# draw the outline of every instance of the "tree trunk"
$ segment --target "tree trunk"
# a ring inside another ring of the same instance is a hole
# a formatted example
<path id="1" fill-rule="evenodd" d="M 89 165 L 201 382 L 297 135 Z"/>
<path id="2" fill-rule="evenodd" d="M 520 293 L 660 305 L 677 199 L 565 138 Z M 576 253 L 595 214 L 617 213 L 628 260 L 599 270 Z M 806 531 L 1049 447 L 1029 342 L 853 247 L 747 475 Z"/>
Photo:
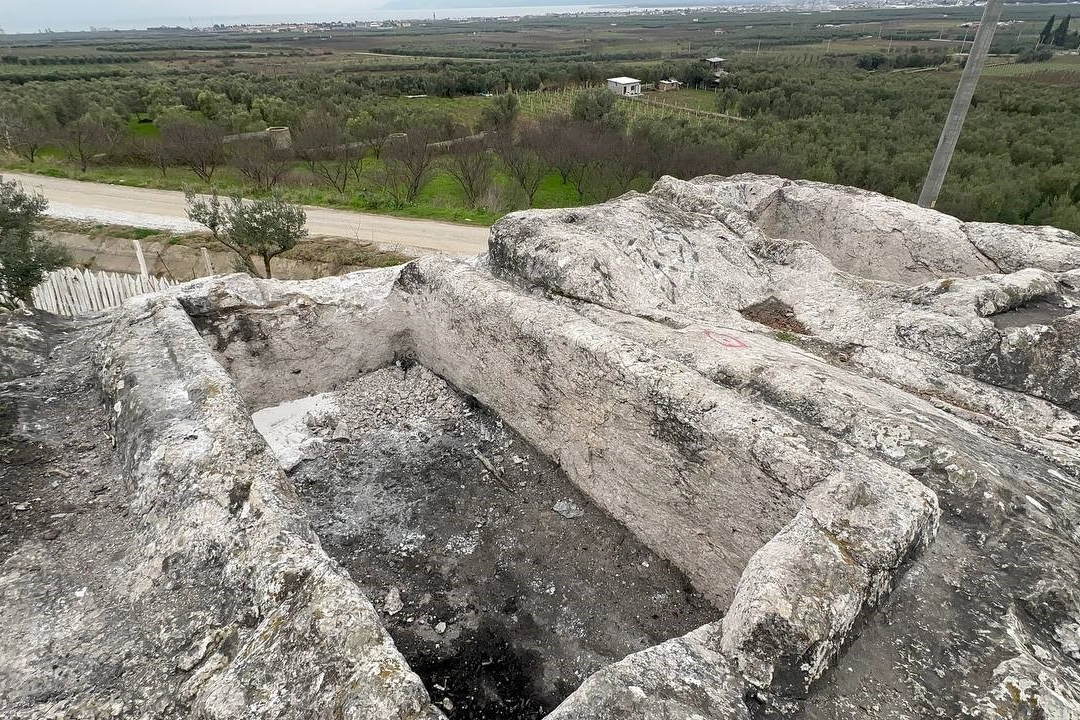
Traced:
<path id="1" fill-rule="evenodd" d="M 265 278 L 269 279 L 272 277 L 271 270 L 271 258 L 272 256 L 264 254 L 263 259 L 265 271 Z"/>

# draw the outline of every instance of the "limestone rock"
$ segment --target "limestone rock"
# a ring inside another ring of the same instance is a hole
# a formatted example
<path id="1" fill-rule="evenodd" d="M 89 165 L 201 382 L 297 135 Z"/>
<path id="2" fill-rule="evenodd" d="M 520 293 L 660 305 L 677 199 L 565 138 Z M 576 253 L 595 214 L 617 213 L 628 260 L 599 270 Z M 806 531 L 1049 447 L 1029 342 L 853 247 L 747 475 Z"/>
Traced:
<path id="1" fill-rule="evenodd" d="M 939 514 L 936 495 L 906 474 L 898 471 L 875 474 L 853 467 L 829 479 L 813 491 L 798 516 L 751 558 L 723 623 L 721 646 L 727 656 L 735 658 L 742 673 L 755 686 L 782 696 L 805 697 L 839 651 L 856 621 L 883 599 L 900 565 L 934 538 Z"/>
<path id="2" fill-rule="evenodd" d="M 733 209 L 743 213 L 768 236 L 808 242 L 839 268 L 860 277 L 908 284 L 943 277 L 968 276 L 1000 271 L 999 267 L 971 243 L 964 231 L 964 224 L 952 217 L 875 193 L 848 187 L 751 175 L 739 175 L 726 179 L 706 176 L 686 183 L 663 178 L 652 191 L 680 205 L 690 202 L 711 212 Z"/>
<path id="3" fill-rule="evenodd" d="M 618 718 L 649 718 L 655 720 L 750 720 L 751 715 L 744 701 L 745 685 L 725 655 L 708 647 L 708 627 L 681 638 L 676 638 L 631 655 L 591 676 L 563 703 L 547 716 L 547 720 L 606 720 Z"/>
<path id="4" fill-rule="evenodd" d="M 380 625 L 374 607 L 323 553 L 296 507 L 296 498 L 263 439 L 256 431 L 232 383 L 175 299 L 149 296 L 132 301 L 116 317 L 108 336 L 95 351 L 101 382 L 114 410 L 117 444 L 126 463 L 133 489 L 133 506 L 151 518 L 155 544 L 175 573 L 186 564 L 199 573 L 208 548 L 222 554 L 221 572 L 233 588 L 230 603 L 240 600 L 256 609 L 250 627 L 234 627 L 229 655 L 211 655 L 184 684 L 182 693 L 200 716 L 218 718 L 287 717 L 296 706 L 318 713 L 362 717 L 439 718 L 417 677 L 411 672 Z M 332 686 L 322 682 L 329 672 L 339 679 Z"/>
<path id="5" fill-rule="evenodd" d="M 394 615 L 398 613 L 403 609 L 404 605 L 400 595 L 400 591 L 396 587 L 389 590 L 383 602 L 383 610 L 389 615 Z"/>
<path id="6" fill-rule="evenodd" d="M 171 696 L 202 717 L 286 717 L 290 707 L 351 717 L 437 718 L 440 712 L 391 643 L 375 607 L 322 551 L 275 456 L 248 417 L 251 411 L 331 390 L 347 393 L 359 372 L 436 374 L 491 411 L 560 468 L 595 505 L 682 572 L 716 607 L 716 621 L 633 654 L 588 678 L 550 717 L 605 720 L 776 717 L 957 717 L 974 712 L 1071 717 L 1079 694 L 1077 590 L 1080 585 L 1080 240 L 1064 231 L 971 224 L 864 191 L 757 176 L 660 181 L 648 194 L 631 193 L 595 207 L 510 214 L 493 228 L 489 255 L 469 261 L 427 256 L 404 266 L 297 284 L 232 276 L 189 283 L 161 296 L 135 299 L 114 315 L 94 358 L 145 560 L 124 571 L 133 583 L 156 583 L 166 565 L 173 577 L 210 576 L 201 604 L 222 610 L 211 622 L 159 624 L 177 637 L 168 644 L 168 673 L 183 672 Z M 388 427 L 404 439 L 417 432 L 409 408 L 388 404 L 344 417 L 330 414 L 288 432 L 282 446 L 299 448 L 343 424 L 356 434 Z M 96 697 L 70 709 L 107 707 L 112 697 Z M 4 587 L 22 588 L 30 576 L 15 572 Z"/>

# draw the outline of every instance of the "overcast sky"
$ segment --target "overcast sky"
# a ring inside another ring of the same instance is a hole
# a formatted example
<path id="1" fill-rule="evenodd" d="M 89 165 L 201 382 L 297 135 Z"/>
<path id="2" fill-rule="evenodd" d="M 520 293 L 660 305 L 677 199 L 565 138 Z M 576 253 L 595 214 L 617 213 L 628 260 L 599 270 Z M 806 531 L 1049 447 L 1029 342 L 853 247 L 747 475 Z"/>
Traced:
<path id="1" fill-rule="evenodd" d="M 122 29 L 162 24 L 203 26 L 215 22 L 250 18 L 276 20 L 288 18 L 302 19 L 363 19 L 366 11 L 372 11 L 384 4 L 387 0 L 361 0 L 355 3 L 344 0 L 313 0 L 299 4 L 294 0 L 188 0 L 184 3 L 160 2 L 153 0 L 40 0 L 33 2 L 18 0 L 0 0 L 0 26 L 7 32 L 30 32 L 46 28 L 57 30 L 84 30 L 92 26 Z"/>

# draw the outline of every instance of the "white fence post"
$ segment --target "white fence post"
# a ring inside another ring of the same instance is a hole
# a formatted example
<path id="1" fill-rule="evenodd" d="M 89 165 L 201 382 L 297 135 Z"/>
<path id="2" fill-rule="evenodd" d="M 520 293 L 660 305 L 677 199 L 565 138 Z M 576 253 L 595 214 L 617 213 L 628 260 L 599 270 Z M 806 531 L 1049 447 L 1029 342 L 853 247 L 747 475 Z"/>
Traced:
<path id="1" fill-rule="evenodd" d="M 143 278 L 147 278 L 149 275 L 144 254 L 139 239 L 134 239 L 132 240 L 140 268 L 140 273 Z"/>
<path id="2" fill-rule="evenodd" d="M 149 275 L 133 275 L 103 271 L 77 270 L 68 266 L 51 272 L 32 292 L 32 306 L 59 315 L 73 315 L 104 310 L 121 305 L 125 300 L 135 295 L 161 291 L 177 283 L 171 279 Z M 139 247 L 139 257 L 145 271 L 145 264 Z"/>

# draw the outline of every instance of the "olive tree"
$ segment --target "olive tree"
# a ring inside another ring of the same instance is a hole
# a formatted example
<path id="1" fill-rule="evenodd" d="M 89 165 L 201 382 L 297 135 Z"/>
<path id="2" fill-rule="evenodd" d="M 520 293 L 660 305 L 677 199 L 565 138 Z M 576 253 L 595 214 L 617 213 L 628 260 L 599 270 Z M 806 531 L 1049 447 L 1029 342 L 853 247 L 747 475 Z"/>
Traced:
<path id="1" fill-rule="evenodd" d="M 520 101 L 515 93 L 505 93 L 494 98 L 490 104 L 482 110 L 480 121 L 480 128 L 497 131 L 512 131 L 520 113 Z"/>
<path id="2" fill-rule="evenodd" d="M 190 191 L 186 191 L 188 219 L 203 225 L 209 229 L 215 240 L 236 254 L 241 267 L 251 275 L 259 276 L 252 259 L 252 255 L 262 258 L 265 278 L 271 278 L 271 259 L 292 248 L 309 233 L 305 227 L 306 215 L 302 207 L 289 203 L 277 196 L 254 200 L 245 200 L 235 194 L 223 200 L 214 189 L 209 196 L 201 197 Z"/>
<path id="3" fill-rule="evenodd" d="M 26 192 L 20 184 L 14 181 L 5 181 L 0 176 L 0 294 L 5 305 L 12 306 L 17 301 L 30 302 L 32 289 L 41 282 L 47 273 L 65 264 L 68 259 L 67 251 L 36 230 L 47 206 L 47 201 L 39 194 Z"/>
<path id="4" fill-rule="evenodd" d="M 573 99 L 571 113 L 572 118 L 578 121 L 598 125 L 607 129 L 624 129 L 627 123 L 626 115 L 618 105 L 618 97 L 605 88 L 594 88 L 585 90 L 577 94 Z"/>

